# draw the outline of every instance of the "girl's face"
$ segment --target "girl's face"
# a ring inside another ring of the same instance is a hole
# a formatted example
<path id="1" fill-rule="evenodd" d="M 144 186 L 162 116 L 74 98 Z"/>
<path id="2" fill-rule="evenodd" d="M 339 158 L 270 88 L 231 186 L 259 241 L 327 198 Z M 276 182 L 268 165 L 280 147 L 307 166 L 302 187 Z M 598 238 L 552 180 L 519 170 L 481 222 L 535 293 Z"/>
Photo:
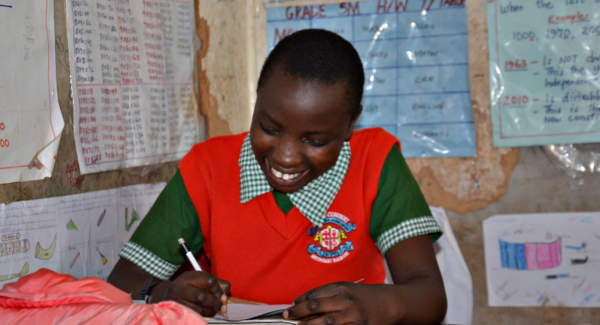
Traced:
<path id="1" fill-rule="evenodd" d="M 290 193 L 295 192 L 330 169 L 336 162 L 344 141 L 350 140 L 358 114 L 352 121 L 349 111 L 349 104 L 346 98 L 346 84 L 323 85 L 316 82 L 309 82 L 292 78 L 276 67 L 259 91 L 252 120 L 250 135 L 253 151 L 271 187 L 279 192 Z"/>

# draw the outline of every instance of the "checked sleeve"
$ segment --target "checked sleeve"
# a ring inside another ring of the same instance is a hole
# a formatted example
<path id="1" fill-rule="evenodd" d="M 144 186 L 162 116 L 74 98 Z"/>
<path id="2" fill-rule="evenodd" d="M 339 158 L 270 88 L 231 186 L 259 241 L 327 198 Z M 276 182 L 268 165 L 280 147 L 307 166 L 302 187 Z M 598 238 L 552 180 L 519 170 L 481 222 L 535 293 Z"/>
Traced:
<path id="1" fill-rule="evenodd" d="M 184 238 L 188 247 L 194 255 L 199 252 L 204 242 L 197 213 L 188 194 L 179 169 L 161 193 L 150 210 L 119 255 L 138 266 L 155 277 L 165 280 L 172 276 L 179 267 L 187 260 L 184 252 L 178 242 L 178 238 Z"/>
<path id="2" fill-rule="evenodd" d="M 394 144 L 385 161 L 380 175 L 377 196 L 373 204 L 370 225 L 370 234 L 383 256 L 392 247 L 399 242 L 414 236 L 430 234 L 433 243 L 442 235 L 442 231 L 432 215 L 428 205 L 414 177 L 398 147 Z"/>

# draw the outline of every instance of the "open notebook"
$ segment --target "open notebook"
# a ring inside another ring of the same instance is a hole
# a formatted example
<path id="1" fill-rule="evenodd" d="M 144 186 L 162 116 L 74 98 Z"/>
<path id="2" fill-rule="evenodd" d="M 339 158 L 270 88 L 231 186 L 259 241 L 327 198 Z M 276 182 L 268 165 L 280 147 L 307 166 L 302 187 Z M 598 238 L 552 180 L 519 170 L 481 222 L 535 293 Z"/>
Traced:
<path id="1" fill-rule="evenodd" d="M 236 324 L 261 323 L 284 324 L 297 324 L 299 321 L 290 321 L 282 319 L 282 314 L 285 309 L 292 305 L 268 305 L 256 304 L 234 303 L 227 304 L 228 316 L 227 320 L 221 315 L 216 315 L 215 318 L 205 318 L 209 324 L 216 323 L 231 323 Z"/>

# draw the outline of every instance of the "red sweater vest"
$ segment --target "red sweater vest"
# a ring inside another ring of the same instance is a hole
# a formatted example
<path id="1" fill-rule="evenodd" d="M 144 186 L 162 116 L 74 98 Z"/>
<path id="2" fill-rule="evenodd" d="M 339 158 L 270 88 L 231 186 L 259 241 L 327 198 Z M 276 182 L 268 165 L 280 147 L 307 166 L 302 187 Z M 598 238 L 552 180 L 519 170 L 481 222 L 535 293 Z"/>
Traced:
<path id="1" fill-rule="evenodd" d="M 199 216 L 206 253 L 211 262 L 212 272 L 216 277 L 230 281 L 232 285 L 231 295 L 239 298 L 272 304 L 291 303 L 295 298 L 311 289 L 330 283 L 342 281 L 372 284 L 383 283 L 385 276 L 383 258 L 369 234 L 369 224 L 372 205 L 377 194 L 380 172 L 391 147 L 399 141 L 380 128 L 359 131 L 355 131 L 350 141 L 351 157 L 349 168 L 341 188 L 327 213 L 327 218 L 323 227 L 317 229 L 294 207 L 286 216 L 279 208 L 270 192 L 255 198 L 244 204 L 240 203 L 240 170 L 238 161 L 245 134 L 212 138 L 195 146 L 180 162 L 180 170 L 187 190 Z"/>

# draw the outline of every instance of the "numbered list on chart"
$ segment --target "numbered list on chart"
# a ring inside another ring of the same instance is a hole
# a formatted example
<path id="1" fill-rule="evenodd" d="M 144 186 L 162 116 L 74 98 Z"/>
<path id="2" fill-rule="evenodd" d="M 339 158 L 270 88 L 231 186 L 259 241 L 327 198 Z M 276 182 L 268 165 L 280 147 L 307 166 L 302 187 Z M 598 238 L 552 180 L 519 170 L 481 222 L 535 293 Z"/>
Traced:
<path id="1" fill-rule="evenodd" d="M 193 89 L 193 52 L 194 6 L 192 1 L 142 0 L 74 0 L 68 2 L 68 25 L 74 110 L 74 129 L 79 162 L 83 174 L 159 163 L 180 159 L 198 140 L 198 112 Z"/>
<path id="2" fill-rule="evenodd" d="M 490 57 L 490 79 L 494 141 L 495 146 L 523 146 L 571 143 L 598 142 L 600 135 L 600 22 L 600 0 L 543 0 L 528 2 L 497 0 L 488 3 L 488 17 Z"/>

